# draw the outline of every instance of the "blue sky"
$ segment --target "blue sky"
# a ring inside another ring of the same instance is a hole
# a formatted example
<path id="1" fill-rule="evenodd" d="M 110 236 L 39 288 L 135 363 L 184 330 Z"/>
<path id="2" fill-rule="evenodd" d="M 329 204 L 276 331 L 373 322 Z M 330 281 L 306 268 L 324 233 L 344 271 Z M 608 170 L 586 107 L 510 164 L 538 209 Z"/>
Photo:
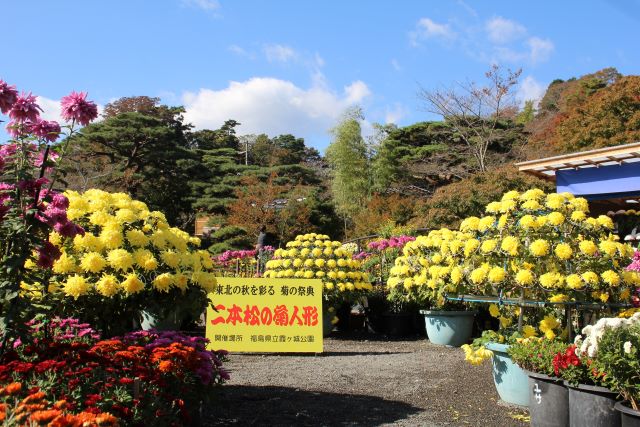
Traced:
<path id="1" fill-rule="evenodd" d="M 72 90 L 89 91 L 90 97 L 102 105 L 123 96 L 141 95 L 160 96 L 165 104 L 186 106 L 188 119 L 199 128 L 218 128 L 226 118 L 241 121 L 240 133 L 296 134 L 322 150 L 331 139 L 327 132 L 346 108 L 357 103 L 365 109 L 365 129 L 373 122 L 405 125 L 431 118 L 422 108 L 416 93 L 420 86 L 431 89 L 466 80 L 480 81 L 492 62 L 523 71 L 519 93 L 521 99 L 539 97 L 552 79 L 579 76 L 611 65 L 624 74 L 640 74 L 640 1 L 552 1 L 528 2 L 506 1 L 339 1 L 151 0 L 69 1 L 32 0 L 4 2 L 0 34 L 6 50 L 0 61 L 0 78 L 40 96 L 47 117 L 56 117 L 56 101 Z"/>

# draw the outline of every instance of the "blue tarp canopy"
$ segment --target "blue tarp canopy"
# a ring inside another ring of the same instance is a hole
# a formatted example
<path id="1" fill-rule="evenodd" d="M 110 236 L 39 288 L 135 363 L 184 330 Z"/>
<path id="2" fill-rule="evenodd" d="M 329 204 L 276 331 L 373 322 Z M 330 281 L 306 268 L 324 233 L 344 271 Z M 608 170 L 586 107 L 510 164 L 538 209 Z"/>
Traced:
<path id="1" fill-rule="evenodd" d="M 599 200 L 640 196 L 640 162 L 635 162 L 616 165 L 583 168 L 567 170 L 557 170 L 555 174 L 556 178 L 557 192 L 569 192 L 577 196 L 583 197 L 589 200 Z"/>

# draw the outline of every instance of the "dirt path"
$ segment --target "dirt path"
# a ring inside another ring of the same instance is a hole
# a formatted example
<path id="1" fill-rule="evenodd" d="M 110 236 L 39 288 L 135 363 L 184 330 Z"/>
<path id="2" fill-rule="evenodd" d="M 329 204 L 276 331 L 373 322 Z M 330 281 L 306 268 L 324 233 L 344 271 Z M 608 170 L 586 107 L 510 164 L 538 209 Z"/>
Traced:
<path id="1" fill-rule="evenodd" d="M 523 411 L 500 404 L 492 382 L 490 364 L 480 367 L 472 367 L 466 364 L 461 350 L 432 345 L 424 339 L 409 341 L 378 341 L 336 337 L 325 340 L 323 355 L 267 355 L 231 354 L 228 366 L 232 371 L 232 380 L 222 387 L 220 397 L 206 418 L 204 425 L 297 425 L 312 426 L 355 425 L 372 426 L 389 425 L 412 426 L 522 426 L 529 425 L 512 417 Z"/>

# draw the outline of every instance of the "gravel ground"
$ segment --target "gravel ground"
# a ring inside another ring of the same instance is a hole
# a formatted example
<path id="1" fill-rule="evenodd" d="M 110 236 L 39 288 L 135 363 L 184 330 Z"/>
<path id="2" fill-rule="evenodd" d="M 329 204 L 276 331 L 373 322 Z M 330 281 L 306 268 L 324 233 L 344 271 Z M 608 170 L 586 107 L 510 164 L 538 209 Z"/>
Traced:
<path id="1" fill-rule="evenodd" d="M 230 354 L 227 366 L 231 371 L 231 381 L 222 387 L 218 400 L 205 417 L 204 425 L 278 425 L 325 426 L 342 425 L 382 426 L 388 425 L 411 426 L 479 426 L 522 427 L 529 424 L 513 417 L 527 413 L 499 402 L 491 377 L 491 368 L 489 362 L 480 367 L 472 367 L 466 363 L 461 350 L 433 345 L 424 339 L 397 341 L 383 341 L 367 335 L 359 336 L 349 335 L 325 339 L 323 355 Z"/>

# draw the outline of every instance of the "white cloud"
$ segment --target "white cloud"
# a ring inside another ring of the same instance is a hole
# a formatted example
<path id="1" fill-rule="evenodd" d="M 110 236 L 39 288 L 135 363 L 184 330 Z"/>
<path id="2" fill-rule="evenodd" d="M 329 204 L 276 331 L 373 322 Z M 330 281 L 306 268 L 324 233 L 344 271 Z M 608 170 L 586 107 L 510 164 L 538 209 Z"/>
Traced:
<path id="1" fill-rule="evenodd" d="M 40 114 L 41 118 L 47 120 L 52 120 L 56 121 L 60 123 L 64 123 L 61 117 L 61 112 L 60 101 L 52 100 L 38 95 L 37 100 L 38 105 L 44 110 Z"/>
<path id="2" fill-rule="evenodd" d="M 489 40 L 498 44 L 506 44 L 525 36 L 527 31 L 525 27 L 515 21 L 500 17 L 496 17 L 486 22 L 485 27 Z"/>
<path id="3" fill-rule="evenodd" d="M 345 87 L 346 101 L 349 105 L 358 103 L 365 98 L 371 95 L 371 92 L 366 84 L 359 80 L 354 82 L 350 85 Z"/>
<path id="4" fill-rule="evenodd" d="M 456 33 L 451 28 L 449 24 L 444 24 L 438 23 L 428 18 L 421 18 L 416 25 L 416 29 L 410 33 L 410 40 L 413 46 L 418 46 L 420 41 L 433 38 L 437 38 L 443 40 L 451 40 L 456 37 Z"/>
<path id="5" fill-rule="evenodd" d="M 394 58 L 390 61 L 390 62 L 393 68 L 397 71 L 401 71 L 402 69 L 402 68 L 399 62 Z"/>
<path id="6" fill-rule="evenodd" d="M 527 44 L 530 50 L 529 54 L 529 58 L 532 63 L 544 62 L 544 61 L 548 60 L 555 47 L 552 41 L 548 39 L 542 39 L 538 37 L 532 37 L 527 40 Z"/>
<path id="7" fill-rule="evenodd" d="M 466 10 L 467 12 L 468 13 L 474 17 L 477 17 L 478 15 L 477 11 L 470 6 L 468 4 L 461 0 L 458 0 L 457 2 L 459 6 L 460 6 Z"/>
<path id="8" fill-rule="evenodd" d="M 538 37 L 530 37 L 525 41 L 523 48 L 519 50 L 510 47 L 498 46 L 494 46 L 492 59 L 494 60 L 517 63 L 527 62 L 531 64 L 535 64 L 547 61 L 554 50 L 554 44 L 548 39 L 542 39 Z"/>
<path id="9" fill-rule="evenodd" d="M 325 84 L 319 85 L 315 84 L 307 89 L 299 87 L 289 81 L 273 78 L 255 77 L 243 82 L 231 81 L 228 87 L 218 90 L 202 88 L 196 93 L 188 92 L 183 95 L 183 100 L 186 110 L 185 117 L 187 122 L 191 122 L 198 128 L 218 128 L 226 119 L 235 119 L 241 123 L 239 130 L 242 134 L 265 133 L 272 135 L 290 133 L 307 138 L 323 134 L 333 126 L 347 107 L 363 102 L 372 93 L 363 81 L 356 81 L 345 87 L 341 94 L 327 88 Z"/>
<path id="10" fill-rule="evenodd" d="M 314 56 L 314 60 L 315 64 L 314 65 L 319 68 L 323 67 L 325 65 L 325 61 L 320 54 L 316 52 Z"/>
<path id="11" fill-rule="evenodd" d="M 515 97 L 519 100 L 521 105 L 524 105 L 525 101 L 532 100 L 534 101 L 535 106 L 537 106 L 539 102 L 544 95 L 546 91 L 546 87 L 541 83 L 536 80 L 533 76 L 526 76 L 522 81 L 519 86 Z"/>
<path id="12" fill-rule="evenodd" d="M 298 56 L 297 52 L 292 48 L 285 45 L 275 44 L 264 45 L 264 53 L 266 57 L 269 62 L 287 62 L 296 59 Z"/>
<path id="13" fill-rule="evenodd" d="M 189 7 L 198 8 L 209 12 L 214 11 L 220 8 L 220 4 L 218 0 L 182 0 L 182 4 Z"/>
<path id="14" fill-rule="evenodd" d="M 397 124 L 401 119 L 407 115 L 408 111 L 403 105 L 399 103 L 395 103 L 392 107 L 387 107 L 385 114 L 385 123 L 388 124 L 392 123 Z"/>
<path id="15" fill-rule="evenodd" d="M 236 55 L 249 58 L 253 58 L 254 56 L 253 54 L 249 52 L 245 49 L 238 45 L 234 44 L 228 46 L 228 50 Z"/>

